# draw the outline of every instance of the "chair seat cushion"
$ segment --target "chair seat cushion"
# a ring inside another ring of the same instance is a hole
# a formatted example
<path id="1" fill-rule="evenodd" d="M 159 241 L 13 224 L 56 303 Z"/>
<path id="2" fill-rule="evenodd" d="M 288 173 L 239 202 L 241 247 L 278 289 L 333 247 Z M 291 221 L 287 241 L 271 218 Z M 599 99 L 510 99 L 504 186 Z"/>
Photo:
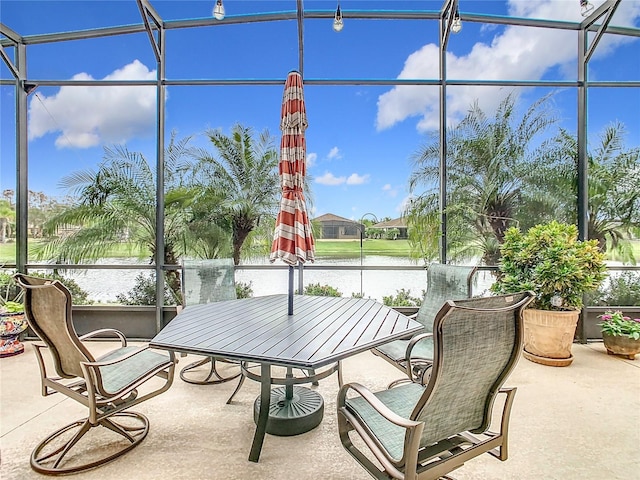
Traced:
<path id="1" fill-rule="evenodd" d="M 390 422 L 383 417 L 368 403 L 360 397 L 356 397 L 346 400 L 347 407 L 365 423 L 392 457 L 399 459 L 403 456 L 404 441 L 406 430 Z M 374 393 L 377 398 L 389 409 L 403 418 L 409 418 L 416 403 L 424 391 L 425 387 L 416 383 L 407 383 L 393 388 Z"/>
<path id="2" fill-rule="evenodd" d="M 169 361 L 169 356 L 149 349 L 144 349 L 143 351 L 121 362 L 112 365 L 100 367 L 100 373 L 102 377 L 103 387 L 106 392 L 115 393 L 120 391 L 139 379 L 143 377 Z M 140 347 L 128 346 L 116 349 L 97 359 L 98 362 L 110 361 L 129 354 L 140 349 Z"/>
<path id="3" fill-rule="evenodd" d="M 375 348 L 375 350 L 396 363 L 406 362 L 406 350 L 410 340 L 401 339 L 384 344 Z M 414 347 L 411 354 L 412 359 L 416 358 L 431 361 L 433 360 L 433 341 L 432 337 L 426 337 L 417 343 Z"/>

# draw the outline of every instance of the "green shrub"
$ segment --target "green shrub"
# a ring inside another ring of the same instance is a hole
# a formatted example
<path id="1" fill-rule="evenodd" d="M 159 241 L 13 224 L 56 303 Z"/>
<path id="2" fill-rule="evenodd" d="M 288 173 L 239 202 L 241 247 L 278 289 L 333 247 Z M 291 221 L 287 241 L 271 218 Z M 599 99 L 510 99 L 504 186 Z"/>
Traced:
<path id="1" fill-rule="evenodd" d="M 617 275 L 609 277 L 609 281 L 606 286 L 600 288 L 589 296 L 589 300 L 588 304 L 600 306 L 640 306 L 640 273 L 629 271 L 625 271 Z"/>
<path id="2" fill-rule="evenodd" d="M 501 254 L 498 279 L 491 287 L 492 292 L 500 294 L 513 293 L 526 290 L 532 290 L 536 296 L 530 307 L 545 310 L 569 310 L 580 309 L 583 304 L 583 295 L 598 288 L 605 277 L 606 267 L 603 254 L 598 246 L 597 240 L 578 241 L 578 230 L 576 226 L 553 221 L 546 224 L 536 225 L 523 234 L 517 227 L 510 227 L 506 232 L 503 243 L 500 248 Z"/>
<path id="3" fill-rule="evenodd" d="M 141 273 L 135 279 L 135 285 L 127 294 L 117 294 L 116 297 L 119 302 L 125 305 L 156 305 L 156 291 L 155 274 L 150 274 L 147 276 Z M 165 283 L 164 294 L 164 305 L 173 305 L 176 301 L 170 288 Z"/>
<path id="4" fill-rule="evenodd" d="M 422 303 L 422 299 L 426 293 L 424 291 L 422 298 L 413 297 L 410 294 L 410 290 L 406 290 L 403 288 L 399 290 L 396 290 L 397 294 L 396 296 L 391 295 L 389 296 L 383 296 L 383 304 L 387 306 L 409 306 L 407 307 L 415 306 L 419 307 Z"/>
<path id="5" fill-rule="evenodd" d="M 320 282 L 315 284 L 308 284 L 304 289 L 304 294 L 307 295 L 323 296 L 336 297 L 341 297 L 342 293 L 335 288 L 331 286 L 327 285 L 320 285 Z"/>
<path id="6" fill-rule="evenodd" d="M 79 286 L 75 280 L 64 276 L 54 272 L 41 273 L 33 272 L 29 272 L 28 275 L 39 278 L 45 278 L 59 281 L 70 291 L 73 305 L 84 305 L 94 303 L 88 298 L 89 294 Z M 12 280 L 13 273 L 0 272 L 0 295 L 6 300 L 14 300 L 21 297 L 21 288 Z"/>
<path id="7" fill-rule="evenodd" d="M 241 282 L 236 282 L 235 286 L 236 290 L 236 295 L 238 299 L 254 297 L 253 296 L 252 282 L 247 283 Z"/>
<path id="8" fill-rule="evenodd" d="M 69 291 L 71 295 L 73 305 L 85 305 L 92 304 L 95 302 L 89 299 L 89 294 L 79 286 L 75 280 L 64 276 L 54 272 L 42 274 L 38 273 L 28 273 L 32 276 L 42 278 L 46 278 L 60 281 Z"/>

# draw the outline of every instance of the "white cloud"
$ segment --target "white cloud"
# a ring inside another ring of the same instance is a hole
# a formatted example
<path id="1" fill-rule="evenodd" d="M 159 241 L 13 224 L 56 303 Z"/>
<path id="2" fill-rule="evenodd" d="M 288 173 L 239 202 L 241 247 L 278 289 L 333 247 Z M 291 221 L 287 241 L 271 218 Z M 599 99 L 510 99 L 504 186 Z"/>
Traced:
<path id="1" fill-rule="evenodd" d="M 361 175 L 354 173 L 348 176 L 336 176 L 332 173 L 327 171 L 322 176 L 314 177 L 314 182 L 322 185 L 331 186 L 336 186 L 345 184 L 348 185 L 359 185 L 369 182 L 370 174 Z"/>
<path id="2" fill-rule="evenodd" d="M 385 184 L 382 188 L 383 192 L 386 192 L 387 195 L 392 198 L 397 196 L 398 192 L 398 190 L 392 187 L 391 184 Z"/>
<path id="3" fill-rule="evenodd" d="M 51 132 L 60 132 L 55 142 L 57 148 L 88 148 L 104 143 L 123 143 L 132 137 L 152 135 L 156 124 L 156 89 L 152 86 L 135 87 L 131 86 L 62 86 L 58 92 L 48 97 L 40 94 L 32 98 L 29 108 L 29 139 L 37 139 Z M 150 70 L 138 60 L 132 62 L 104 77 L 104 80 L 156 80 L 156 72 Z M 80 73 L 73 76 L 72 80 L 94 80 L 88 73 Z"/>
<path id="4" fill-rule="evenodd" d="M 327 157 L 330 160 L 338 159 L 342 158 L 342 156 L 338 148 L 339 147 L 333 147 L 328 154 Z"/>
<path id="5" fill-rule="evenodd" d="M 306 167 L 309 168 L 314 167 L 317 161 L 317 153 L 308 153 L 306 159 Z"/>
<path id="6" fill-rule="evenodd" d="M 370 177 L 371 176 L 369 174 L 361 175 L 354 173 L 348 177 L 346 181 L 347 185 L 360 185 L 368 182 Z"/>
<path id="7" fill-rule="evenodd" d="M 322 185 L 333 186 L 344 184 L 346 181 L 346 177 L 342 176 L 338 177 L 334 176 L 331 172 L 325 172 L 322 176 L 315 177 L 315 182 Z"/>
<path id="8" fill-rule="evenodd" d="M 557 67 L 562 71 L 568 66 L 575 64 L 577 52 L 577 34 L 573 31 L 507 26 L 488 43 L 477 42 L 466 55 L 458 56 L 447 52 L 447 66 L 448 78 L 493 80 L 498 79 L 511 79 L 538 80 L 552 68 Z M 398 86 L 379 96 L 376 126 L 378 130 L 384 130 L 410 117 L 420 117 L 417 126 L 419 132 L 439 128 L 438 108 L 439 104 L 438 88 L 427 86 Z M 503 87 L 457 86 L 453 96 L 450 91 L 447 99 L 448 121 L 458 121 L 464 116 L 473 102 L 477 100 L 482 110 L 491 111 L 512 90 Z M 575 21 L 582 21 L 577 2 L 562 0 L 545 0 L 533 2 L 509 0 L 509 14 L 513 16 Z M 428 43 L 407 58 L 398 79 L 438 78 L 438 45 Z M 640 15 L 640 2 L 622 2 L 615 14 L 616 26 L 632 25 Z M 593 58 L 606 56 L 618 45 L 634 40 L 614 35 L 605 35 L 595 51 Z M 596 9 L 602 2 L 595 0 Z"/>

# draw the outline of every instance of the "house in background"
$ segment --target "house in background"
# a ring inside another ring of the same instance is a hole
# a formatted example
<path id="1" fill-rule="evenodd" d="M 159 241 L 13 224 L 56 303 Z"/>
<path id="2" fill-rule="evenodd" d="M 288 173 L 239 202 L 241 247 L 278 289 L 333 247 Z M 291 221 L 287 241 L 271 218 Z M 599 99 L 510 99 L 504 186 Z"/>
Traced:
<path id="1" fill-rule="evenodd" d="M 392 229 L 397 229 L 399 233 L 396 238 L 399 239 L 404 239 L 408 238 L 408 232 L 407 223 L 406 219 L 401 217 L 396 219 L 380 222 L 372 226 L 371 228 L 380 229 L 386 232 Z"/>
<path id="2" fill-rule="evenodd" d="M 312 222 L 319 224 L 321 228 L 321 236 L 318 238 L 327 239 L 359 239 L 364 227 L 358 222 L 332 214 L 328 213 L 315 218 Z"/>

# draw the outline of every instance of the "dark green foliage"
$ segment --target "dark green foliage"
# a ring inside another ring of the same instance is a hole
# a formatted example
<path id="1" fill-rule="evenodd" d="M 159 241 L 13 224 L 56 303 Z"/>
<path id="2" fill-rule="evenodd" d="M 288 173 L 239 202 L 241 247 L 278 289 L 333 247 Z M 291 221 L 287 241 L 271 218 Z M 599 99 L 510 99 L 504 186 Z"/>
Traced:
<path id="1" fill-rule="evenodd" d="M 236 290 L 236 295 L 238 299 L 254 297 L 253 296 L 252 282 L 247 283 L 241 282 L 236 282 L 235 286 Z"/>
<path id="2" fill-rule="evenodd" d="M 414 297 L 410 296 L 410 290 L 406 290 L 403 288 L 396 291 L 398 295 L 383 296 L 383 301 L 384 305 L 389 306 L 418 306 L 418 307 L 422 304 L 422 300 L 425 294 L 424 290 L 422 298 Z"/>
<path id="3" fill-rule="evenodd" d="M 589 304 L 594 305 L 623 306 L 640 306 L 640 273 L 630 271 L 626 271 L 616 275 L 610 276 L 608 284 L 593 294 L 589 300 Z"/>
<path id="4" fill-rule="evenodd" d="M 73 279 L 66 277 L 54 272 L 41 273 L 33 272 L 29 272 L 28 275 L 40 278 L 45 278 L 59 281 L 70 291 L 73 305 L 84 305 L 94 303 L 88 299 L 88 292 L 84 291 Z M 22 295 L 20 287 L 13 281 L 12 274 L 4 272 L 0 272 L 0 295 L 3 299 L 8 301 L 21 299 Z"/>
<path id="5" fill-rule="evenodd" d="M 72 279 L 53 272 L 49 272 L 44 274 L 36 273 L 28 273 L 32 276 L 42 278 L 46 278 L 60 281 L 69 291 L 72 297 L 72 303 L 75 305 L 84 305 L 93 304 L 94 302 L 88 298 L 89 294 L 80 287 L 75 280 Z"/>
<path id="6" fill-rule="evenodd" d="M 327 285 L 320 285 L 320 282 L 315 284 L 310 284 L 305 287 L 304 292 L 305 295 L 325 296 L 334 297 L 341 297 L 342 293 L 335 288 L 331 286 Z"/>
<path id="7" fill-rule="evenodd" d="M 120 294 L 116 295 L 117 300 L 124 305 L 156 305 L 156 293 L 155 278 L 153 274 L 146 276 L 144 274 L 140 274 L 136 277 L 134 286 L 127 294 Z M 174 297 L 170 288 L 165 285 L 164 294 L 164 305 L 171 305 L 176 303 Z"/>
<path id="8" fill-rule="evenodd" d="M 605 277 L 606 266 L 603 260 L 604 256 L 599 247 L 597 240 L 578 241 L 578 231 L 576 226 L 553 221 L 547 224 L 541 224 L 531 228 L 525 233 L 514 227 L 508 229 L 500 250 L 502 255 L 500 263 L 498 280 L 491 287 L 492 292 L 502 294 L 531 290 L 537 295 L 531 307 L 546 310 L 569 310 L 582 308 L 583 296 L 586 292 L 597 289 Z"/>

